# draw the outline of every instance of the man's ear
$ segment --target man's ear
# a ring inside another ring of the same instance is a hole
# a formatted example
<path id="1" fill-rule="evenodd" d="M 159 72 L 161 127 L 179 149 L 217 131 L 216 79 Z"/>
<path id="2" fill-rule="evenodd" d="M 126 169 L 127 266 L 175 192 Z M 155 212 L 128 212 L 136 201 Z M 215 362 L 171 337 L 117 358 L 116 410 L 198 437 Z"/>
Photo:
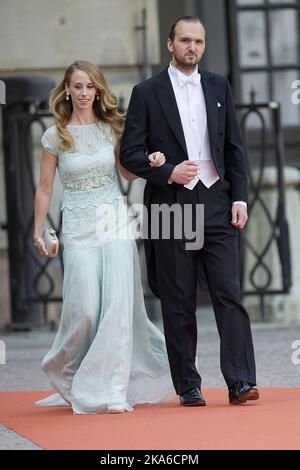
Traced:
<path id="1" fill-rule="evenodd" d="M 167 47 L 169 51 L 169 52 L 173 53 L 173 41 L 169 38 L 168 37 L 167 43 Z"/>

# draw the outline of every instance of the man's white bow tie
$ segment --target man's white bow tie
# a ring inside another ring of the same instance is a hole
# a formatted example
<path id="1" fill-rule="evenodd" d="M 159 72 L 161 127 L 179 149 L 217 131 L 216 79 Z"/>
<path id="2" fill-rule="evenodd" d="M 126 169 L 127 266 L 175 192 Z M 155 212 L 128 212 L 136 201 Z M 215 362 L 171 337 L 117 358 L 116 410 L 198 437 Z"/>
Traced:
<path id="1" fill-rule="evenodd" d="M 187 76 L 182 76 L 178 77 L 178 82 L 181 87 L 182 87 L 186 84 L 188 84 L 199 85 L 201 76 L 199 75 L 201 74 L 193 74 L 195 75 Z"/>

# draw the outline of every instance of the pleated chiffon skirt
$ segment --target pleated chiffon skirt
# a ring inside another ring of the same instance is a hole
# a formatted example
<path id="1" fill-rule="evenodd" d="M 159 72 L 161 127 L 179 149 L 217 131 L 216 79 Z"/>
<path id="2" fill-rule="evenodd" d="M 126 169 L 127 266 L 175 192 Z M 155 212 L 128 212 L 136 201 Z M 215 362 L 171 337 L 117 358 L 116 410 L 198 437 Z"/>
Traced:
<path id="1" fill-rule="evenodd" d="M 65 234 L 63 304 L 60 325 L 51 348 L 43 360 L 42 366 L 52 385 L 58 393 L 38 402 L 39 406 L 71 406 L 75 414 L 108 412 L 112 405 L 118 405 L 131 412 L 135 404 L 164 402 L 172 398 L 175 394 L 171 379 L 164 337 L 160 330 L 150 321 L 145 310 L 138 253 L 134 239 L 108 239 L 102 243 L 95 235 L 95 230 L 85 233 Z M 86 211 L 81 207 L 82 214 L 86 215 Z M 94 222 L 97 220 L 95 207 Z M 80 216 L 77 209 L 76 217 Z"/>

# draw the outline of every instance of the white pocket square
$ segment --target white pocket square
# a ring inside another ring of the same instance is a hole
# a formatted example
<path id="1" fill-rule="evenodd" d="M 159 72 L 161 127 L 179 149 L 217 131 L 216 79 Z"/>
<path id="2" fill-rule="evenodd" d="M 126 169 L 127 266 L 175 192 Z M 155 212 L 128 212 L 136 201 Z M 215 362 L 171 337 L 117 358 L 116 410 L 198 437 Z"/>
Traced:
<path id="1" fill-rule="evenodd" d="M 222 108 L 220 107 L 222 106 L 220 102 L 217 103 L 218 108 Z"/>

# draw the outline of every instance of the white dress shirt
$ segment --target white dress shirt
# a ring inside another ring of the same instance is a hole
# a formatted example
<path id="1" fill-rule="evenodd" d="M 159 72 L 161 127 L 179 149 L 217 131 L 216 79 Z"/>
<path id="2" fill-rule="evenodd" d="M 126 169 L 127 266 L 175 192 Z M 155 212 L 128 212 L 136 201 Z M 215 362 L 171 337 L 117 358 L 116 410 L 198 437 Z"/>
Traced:
<path id="1" fill-rule="evenodd" d="M 201 76 L 198 72 L 198 67 L 196 67 L 192 74 L 187 76 L 170 64 L 168 71 L 174 92 L 181 121 L 189 160 L 195 161 L 199 161 L 199 171 L 198 176 L 185 187 L 191 190 L 194 188 L 200 179 L 205 186 L 209 189 L 219 178 L 211 154 L 208 130 L 207 121 L 206 103 L 201 82 Z M 234 203 L 240 203 L 239 200 Z M 247 205 L 243 201 L 242 204 Z"/>
<path id="2" fill-rule="evenodd" d="M 191 75 L 187 76 L 171 65 L 168 69 L 176 100 L 182 124 L 187 150 L 189 160 L 195 161 L 199 161 L 199 175 L 190 183 L 184 186 L 192 190 L 200 179 L 207 188 L 211 187 L 219 178 L 211 154 L 207 122 L 206 104 L 201 82 L 201 76 L 198 72 L 197 66 Z"/>

